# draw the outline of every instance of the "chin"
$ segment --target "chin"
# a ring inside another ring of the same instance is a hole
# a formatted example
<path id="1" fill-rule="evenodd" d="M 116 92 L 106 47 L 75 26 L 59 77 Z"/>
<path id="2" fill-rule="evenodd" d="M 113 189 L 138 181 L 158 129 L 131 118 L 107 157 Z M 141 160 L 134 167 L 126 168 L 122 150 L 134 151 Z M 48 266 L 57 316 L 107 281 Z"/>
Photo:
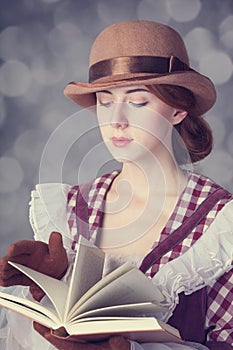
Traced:
<path id="1" fill-rule="evenodd" d="M 115 160 L 121 163 L 137 163 L 137 162 L 141 163 L 142 160 L 148 158 L 146 157 L 151 156 L 151 152 L 146 149 L 138 144 L 133 144 L 133 143 L 127 147 L 118 148 L 113 146 L 112 144 L 107 144 L 107 147 L 109 151 L 112 155 Z"/>

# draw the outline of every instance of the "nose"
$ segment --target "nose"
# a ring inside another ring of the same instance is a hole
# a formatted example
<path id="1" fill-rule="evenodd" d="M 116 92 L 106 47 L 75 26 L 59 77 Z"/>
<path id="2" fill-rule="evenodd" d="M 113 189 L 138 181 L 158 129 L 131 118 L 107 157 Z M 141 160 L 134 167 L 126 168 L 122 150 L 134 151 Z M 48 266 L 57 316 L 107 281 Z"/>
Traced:
<path id="1" fill-rule="evenodd" d="M 128 122 L 126 108 L 125 103 L 115 103 L 112 111 L 111 122 L 111 126 L 115 128 L 117 128 L 124 129 L 128 127 Z"/>

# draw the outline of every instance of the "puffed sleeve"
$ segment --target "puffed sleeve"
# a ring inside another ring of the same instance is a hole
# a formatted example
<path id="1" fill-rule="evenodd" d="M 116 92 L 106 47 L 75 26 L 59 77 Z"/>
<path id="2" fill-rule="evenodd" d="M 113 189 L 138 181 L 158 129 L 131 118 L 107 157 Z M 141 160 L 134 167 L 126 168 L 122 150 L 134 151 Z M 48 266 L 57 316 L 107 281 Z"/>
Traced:
<path id="1" fill-rule="evenodd" d="M 29 218 L 34 234 L 35 240 L 40 240 L 48 243 L 49 236 L 51 232 L 56 231 L 61 233 L 63 238 L 63 243 L 68 255 L 69 263 L 69 268 L 64 280 L 68 281 L 75 253 L 72 249 L 73 238 L 70 231 L 67 219 L 67 199 L 68 193 L 71 187 L 69 185 L 61 184 L 40 184 L 32 191 L 29 212 Z M 20 315 L 3 308 L 0 311 L 0 350 L 24 350 L 26 349 L 35 350 L 41 349 L 46 350 L 54 350 L 55 348 L 39 335 L 33 328 L 32 321 Z M 4 291 L 21 297 L 30 299 L 32 298 L 27 287 L 21 286 L 15 286 L 8 288 L 4 288 Z"/>
<path id="2" fill-rule="evenodd" d="M 72 244 L 74 240 L 74 237 L 68 224 L 68 213 L 67 209 L 68 195 L 72 187 L 70 185 L 59 183 L 46 183 L 44 184 L 38 184 L 31 194 L 31 198 L 29 212 L 29 217 L 30 223 L 34 232 L 34 239 L 42 241 L 47 243 L 51 232 L 55 231 L 62 234 L 63 244 L 67 253 L 69 263 L 69 267 L 66 274 L 63 279 L 66 283 L 70 277 L 75 256 L 75 252 L 72 248 Z"/>
<path id="3" fill-rule="evenodd" d="M 35 240 L 40 240 L 48 243 L 49 236 L 52 231 L 56 231 L 61 233 L 63 237 L 63 242 L 66 249 L 70 249 L 72 242 L 73 238 L 71 236 L 70 231 L 67 220 L 67 197 L 70 190 L 71 186 L 65 184 L 55 183 L 50 184 L 40 184 L 36 186 L 35 190 L 32 191 L 31 195 L 31 199 L 29 213 L 29 218 L 32 228 L 34 232 L 34 236 Z"/>

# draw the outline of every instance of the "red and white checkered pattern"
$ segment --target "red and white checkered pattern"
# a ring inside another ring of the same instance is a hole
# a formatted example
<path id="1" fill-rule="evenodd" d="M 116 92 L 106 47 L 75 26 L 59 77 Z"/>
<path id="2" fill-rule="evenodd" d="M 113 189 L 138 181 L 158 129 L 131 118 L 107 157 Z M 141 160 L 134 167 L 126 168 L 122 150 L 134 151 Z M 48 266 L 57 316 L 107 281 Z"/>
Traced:
<path id="1" fill-rule="evenodd" d="M 104 208 L 104 202 L 105 196 L 114 178 L 118 175 L 119 171 L 115 171 L 115 172 L 108 174 L 107 174 L 102 177 L 98 178 L 94 181 L 93 185 L 90 190 L 89 195 L 88 209 L 89 225 L 90 234 L 93 242 L 95 241 L 98 229 L 100 225 L 100 221 L 102 217 Z"/>
<path id="2" fill-rule="evenodd" d="M 90 240 L 94 243 L 95 241 L 101 217 L 103 213 L 104 198 L 114 178 L 118 175 L 119 171 L 115 171 L 106 175 L 96 178 L 91 186 L 87 199 L 88 213 L 88 220 L 89 224 Z M 80 186 L 76 185 L 71 188 L 68 194 L 67 203 L 67 218 L 71 234 L 74 238 L 72 247 L 74 250 L 77 240 L 77 215 L 76 204 L 77 196 Z"/>
<path id="3" fill-rule="evenodd" d="M 208 300 L 206 322 L 206 328 L 215 328 L 209 335 L 210 340 L 220 341 L 224 341 L 229 342 L 233 347 L 233 269 L 232 269 L 220 277 L 216 282 L 213 287 L 209 287 L 207 291 L 208 295 Z"/>
<path id="4" fill-rule="evenodd" d="M 67 207 L 68 222 L 70 230 L 72 237 L 74 237 L 77 235 L 76 214 L 76 200 L 79 187 L 78 185 L 74 185 L 70 190 L 68 194 L 67 201 L 68 206 Z"/>
<path id="5" fill-rule="evenodd" d="M 206 329 L 213 329 L 208 336 L 210 340 L 225 341 L 233 345 L 233 308 L 232 304 L 233 298 L 233 269 L 221 277 L 212 287 L 208 287 L 208 306 L 206 320 Z M 154 245 L 158 244 L 166 238 L 169 234 L 183 223 L 185 219 L 191 215 L 202 201 L 219 186 L 206 177 L 196 174 L 191 173 L 188 182 L 187 186 L 181 195 L 176 207 L 161 234 L 158 241 Z M 205 231 L 213 221 L 217 214 L 223 207 L 228 202 L 233 199 L 233 195 L 229 194 L 219 201 L 209 213 L 182 242 L 171 251 L 166 254 L 155 264 L 151 268 L 148 272 L 152 277 L 163 265 L 179 256 L 189 249 Z M 88 202 L 89 225 L 92 242 L 94 242 L 103 212 L 104 199 L 113 180 L 119 172 L 116 171 L 111 174 L 106 175 L 96 179 L 93 184 L 89 193 Z M 78 186 L 73 186 L 68 196 L 68 205 L 67 209 L 68 215 L 68 221 L 72 235 L 75 237 L 77 233 L 76 216 L 76 209 L 75 209 Z"/>
<path id="6" fill-rule="evenodd" d="M 211 193 L 219 186 L 206 177 L 192 173 L 189 178 L 187 186 L 181 195 L 175 209 L 162 232 L 157 242 L 155 242 L 154 246 L 162 242 L 165 238 L 185 221 L 187 217 L 189 217 L 206 198 Z M 230 194 L 219 201 L 209 213 L 194 229 L 184 240 L 171 251 L 164 255 L 151 269 L 151 275 L 153 276 L 163 265 L 177 257 L 189 249 L 203 233 L 213 221 L 217 214 L 228 201 L 233 198 Z"/>

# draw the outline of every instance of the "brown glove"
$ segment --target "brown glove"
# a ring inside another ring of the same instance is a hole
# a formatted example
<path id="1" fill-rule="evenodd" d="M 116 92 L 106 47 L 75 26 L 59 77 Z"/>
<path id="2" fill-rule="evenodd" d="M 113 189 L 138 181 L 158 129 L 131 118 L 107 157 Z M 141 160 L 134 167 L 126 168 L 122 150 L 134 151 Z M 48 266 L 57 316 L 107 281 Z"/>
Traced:
<path id="1" fill-rule="evenodd" d="M 43 297 L 44 293 L 35 283 L 18 270 L 8 264 L 8 261 L 19 263 L 40 272 L 55 278 L 59 279 L 63 277 L 68 267 L 68 260 L 66 252 L 63 246 L 61 233 L 56 232 L 52 232 L 50 236 L 48 244 L 40 241 L 26 240 L 20 240 L 10 245 L 7 250 L 7 254 L 4 257 L 0 259 L 0 285 L 6 287 L 14 285 L 21 285 L 30 286 L 30 290 L 34 298 L 39 301 Z"/>
<path id="2" fill-rule="evenodd" d="M 91 343 L 81 343 L 63 339 L 61 339 L 53 335 L 50 329 L 45 327 L 38 323 L 34 322 L 34 329 L 49 342 L 58 349 L 61 350 L 65 350 L 63 349 L 70 350 L 130 350 L 130 342 L 123 337 L 121 336 L 115 336 L 111 337 L 108 341 L 101 342 L 95 343 L 97 344 Z"/>

